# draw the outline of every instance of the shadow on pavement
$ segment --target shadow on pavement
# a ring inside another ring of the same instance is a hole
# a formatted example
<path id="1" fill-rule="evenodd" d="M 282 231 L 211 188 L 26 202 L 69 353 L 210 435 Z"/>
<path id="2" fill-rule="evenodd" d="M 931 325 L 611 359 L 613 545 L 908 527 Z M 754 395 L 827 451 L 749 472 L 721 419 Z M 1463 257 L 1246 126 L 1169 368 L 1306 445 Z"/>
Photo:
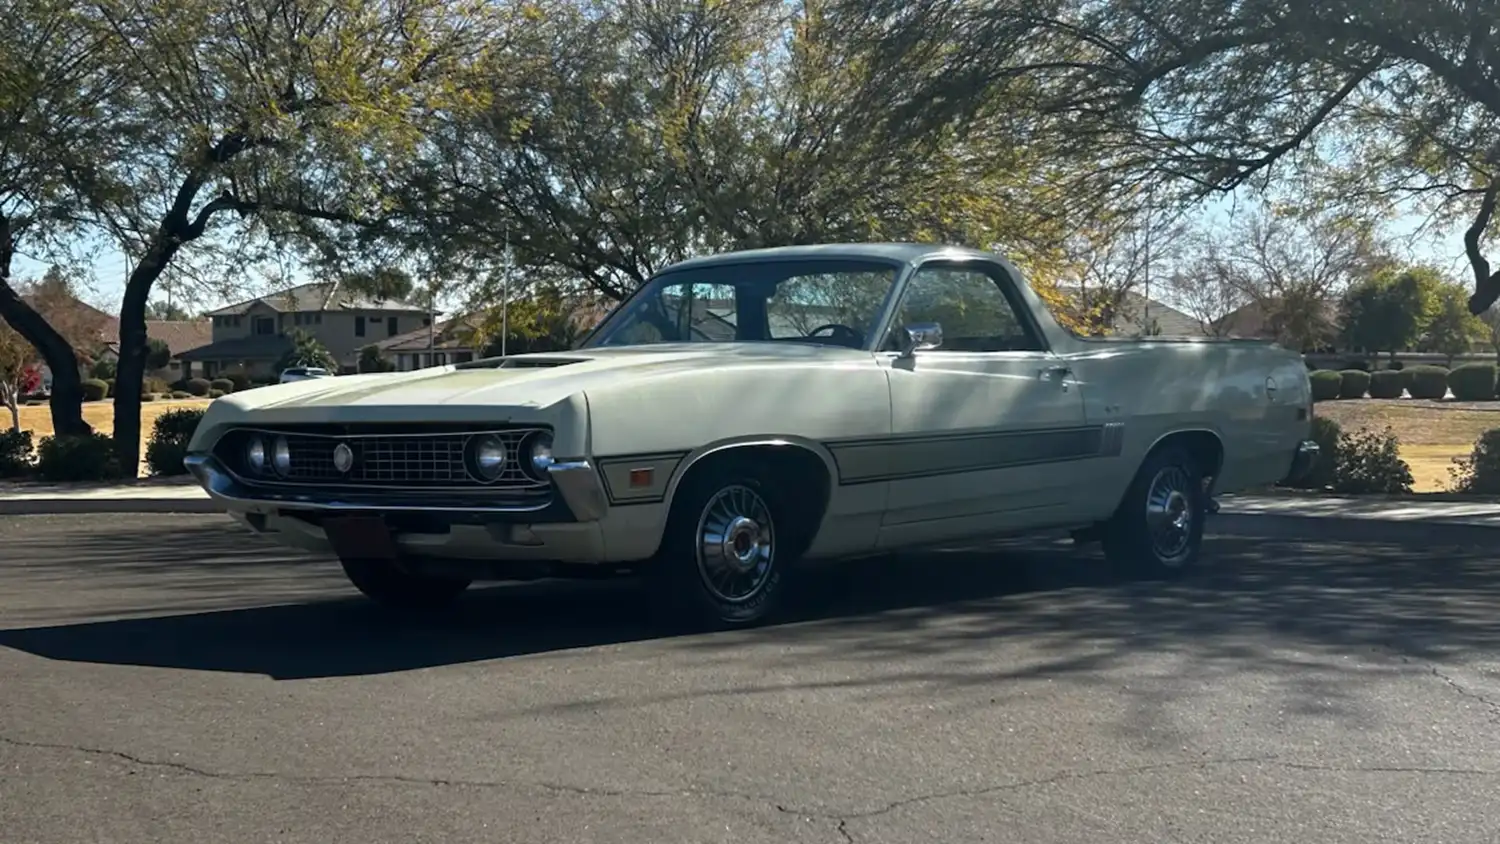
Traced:
<path id="1" fill-rule="evenodd" d="M 843 566 L 813 582 L 819 598 L 797 617 L 778 626 L 724 634 L 669 638 L 648 623 L 634 583 L 510 585 L 474 591 L 451 613 L 440 618 L 402 619 L 386 615 L 359 597 L 0 630 L 0 645 L 51 659 L 261 674 L 286 679 L 366 675 L 659 638 L 689 652 L 719 652 L 729 659 L 749 642 L 793 645 L 809 656 L 872 661 L 954 656 L 996 637 L 1027 637 L 1044 659 L 1006 670 L 1015 677 L 1099 671 L 1140 650 L 1188 650 L 1201 660 L 1273 659 L 1276 647 L 1342 652 L 1376 649 L 1419 660 L 1500 646 L 1500 584 L 1485 548 L 1295 542 L 1221 538 L 1209 541 L 1210 568 L 1178 583 L 1131 582 L 1113 577 L 1097 557 L 1047 543 L 1004 544 Z M 105 576 L 160 580 L 162 589 L 232 589 L 311 575 L 307 560 L 274 556 L 242 534 L 216 526 L 186 529 L 171 542 L 152 543 L 126 533 L 69 536 L 67 561 L 53 560 L 37 550 L 15 573 L 65 586 L 88 560 Z M 981 674 L 989 681 L 1005 675 L 988 666 Z M 240 598 L 267 600 L 252 586 Z"/>

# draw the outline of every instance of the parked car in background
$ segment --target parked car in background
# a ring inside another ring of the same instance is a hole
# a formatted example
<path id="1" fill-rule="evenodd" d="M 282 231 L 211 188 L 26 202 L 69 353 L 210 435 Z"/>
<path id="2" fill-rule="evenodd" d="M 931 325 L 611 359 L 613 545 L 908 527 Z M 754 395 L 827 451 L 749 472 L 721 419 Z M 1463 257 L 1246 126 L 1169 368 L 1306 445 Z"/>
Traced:
<path id="1" fill-rule="evenodd" d="M 233 394 L 212 403 L 191 441 L 187 465 L 214 499 L 250 529 L 280 543 L 338 556 L 353 585 L 378 602 L 399 607 L 440 607 L 478 580 L 637 574 L 674 610 L 717 626 L 755 624 L 771 616 L 810 564 L 839 557 L 878 560 L 881 552 L 1061 529 L 1102 543 L 1108 559 L 1147 576 L 1176 576 L 1197 562 L 1212 495 L 1270 484 L 1309 469 L 1313 459 L 1310 377 L 1298 354 L 1255 339 L 1081 337 L 1062 328 L 1008 260 L 970 249 L 902 244 L 847 244 L 758 250 L 691 260 L 663 269 L 620 305 L 573 351 L 516 355 L 397 374 L 349 376 Z"/>
<path id="2" fill-rule="evenodd" d="M 313 379 L 331 377 L 332 374 L 327 369 L 315 367 L 292 367 L 283 371 L 280 376 L 279 383 L 284 384 Z"/>

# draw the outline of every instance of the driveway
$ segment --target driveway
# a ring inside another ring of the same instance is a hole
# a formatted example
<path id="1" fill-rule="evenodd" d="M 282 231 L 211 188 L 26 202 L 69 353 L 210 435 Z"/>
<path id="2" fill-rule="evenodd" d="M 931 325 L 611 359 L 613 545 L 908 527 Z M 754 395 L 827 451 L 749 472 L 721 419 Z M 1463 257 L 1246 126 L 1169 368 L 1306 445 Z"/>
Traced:
<path id="1" fill-rule="evenodd" d="M 1500 840 L 1500 581 L 1488 547 L 1213 538 L 1213 568 L 1175 586 L 1123 581 L 1060 543 L 1032 542 L 959 549 L 854 569 L 822 582 L 823 600 L 793 623 L 747 632 L 665 638 L 640 619 L 630 584 L 535 584 L 478 590 L 444 620 L 393 622 L 352 594 L 333 564 L 278 551 L 210 516 L 0 517 L 0 842 L 33 842 L 676 842 L 1294 842 L 1477 842 Z"/>

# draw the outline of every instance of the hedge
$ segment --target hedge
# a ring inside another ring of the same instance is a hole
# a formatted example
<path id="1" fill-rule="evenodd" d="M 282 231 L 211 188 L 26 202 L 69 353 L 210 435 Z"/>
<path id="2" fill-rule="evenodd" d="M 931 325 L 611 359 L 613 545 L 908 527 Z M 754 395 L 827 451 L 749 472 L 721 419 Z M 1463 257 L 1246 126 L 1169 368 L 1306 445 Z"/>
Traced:
<path id="1" fill-rule="evenodd" d="M 1356 369 L 1347 369 L 1339 373 L 1341 382 L 1339 393 L 1339 398 L 1346 399 L 1357 399 L 1364 398 L 1368 390 L 1371 380 L 1371 375 L 1368 371 Z"/>
<path id="2" fill-rule="evenodd" d="M 1448 389 L 1448 371 L 1445 367 L 1423 365 L 1410 367 L 1402 371 L 1407 390 L 1414 399 L 1441 399 L 1445 397 Z"/>
<path id="3" fill-rule="evenodd" d="M 1447 385 L 1454 395 L 1455 399 L 1462 401 L 1486 401 L 1494 399 L 1496 394 L 1497 368 L 1493 363 L 1468 363 L 1456 367 L 1448 374 Z"/>
<path id="4" fill-rule="evenodd" d="M 88 379 L 81 382 L 83 396 L 85 401 L 100 401 L 105 399 L 109 393 L 109 386 L 106 381 L 99 379 Z"/>
<path id="5" fill-rule="evenodd" d="M 1380 399 L 1393 399 L 1402 397 L 1404 387 L 1401 372 L 1396 370 L 1382 370 L 1372 373 L 1369 388 L 1369 394 L 1371 398 Z"/>
<path id="6" fill-rule="evenodd" d="M 1338 398 L 1341 390 L 1342 379 L 1339 373 L 1331 370 L 1319 370 L 1309 374 L 1313 401 L 1324 401 Z"/>

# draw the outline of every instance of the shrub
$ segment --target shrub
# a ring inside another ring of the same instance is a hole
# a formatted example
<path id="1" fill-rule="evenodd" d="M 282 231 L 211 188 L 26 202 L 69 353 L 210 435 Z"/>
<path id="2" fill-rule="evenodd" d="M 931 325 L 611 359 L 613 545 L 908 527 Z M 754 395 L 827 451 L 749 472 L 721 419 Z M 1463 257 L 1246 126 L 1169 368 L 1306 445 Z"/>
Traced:
<path id="1" fill-rule="evenodd" d="M 1327 370 L 1320 370 L 1309 374 L 1312 396 L 1314 401 L 1323 401 L 1335 399 L 1340 395 L 1342 380 L 1338 372 Z"/>
<path id="2" fill-rule="evenodd" d="M 212 400 L 221 398 L 227 394 L 224 391 L 219 389 L 211 389 L 209 392 L 207 397 Z"/>
<path id="3" fill-rule="evenodd" d="M 1456 400 L 1463 401 L 1486 401 L 1494 399 L 1496 394 L 1497 368 L 1493 363 L 1469 363 L 1458 366 L 1449 372 L 1446 384 L 1453 393 Z"/>
<path id="4" fill-rule="evenodd" d="M 157 393 L 143 393 L 141 397 L 142 402 L 153 402 L 157 401 L 159 397 Z"/>
<path id="5" fill-rule="evenodd" d="M 192 378 L 184 382 L 184 390 L 192 395 L 201 397 L 206 396 L 212 388 L 211 382 L 201 378 Z"/>
<path id="6" fill-rule="evenodd" d="M 223 375 L 220 380 L 227 380 L 231 383 L 232 387 L 224 391 L 228 392 L 236 392 L 245 390 L 250 388 L 251 384 L 251 379 L 245 372 L 231 372 Z"/>
<path id="7" fill-rule="evenodd" d="M 1347 360 L 1344 364 L 1342 370 L 1355 370 L 1368 372 L 1371 368 L 1371 364 L 1368 360 L 1361 358 Z"/>
<path id="8" fill-rule="evenodd" d="M 1448 385 L 1448 369 L 1439 366 L 1417 365 L 1401 371 L 1406 390 L 1416 399 L 1441 399 L 1446 396 Z"/>
<path id="9" fill-rule="evenodd" d="M 112 379 L 116 377 L 117 373 L 117 362 L 109 359 L 100 359 L 92 365 L 90 373 L 93 378 L 101 380 Z"/>
<path id="10" fill-rule="evenodd" d="M 1366 429 L 1340 435 L 1332 487 L 1335 492 L 1347 494 L 1398 493 L 1411 493 L 1414 480 L 1409 465 L 1399 457 L 1399 440 L 1390 428 L 1377 431 Z"/>
<path id="11" fill-rule="evenodd" d="M 105 380 L 107 388 L 107 393 L 106 397 L 113 397 L 116 393 L 115 387 L 116 387 L 116 378 L 109 378 Z"/>
<path id="12" fill-rule="evenodd" d="M 22 476 L 29 471 L 33 454 L 33 446 L 32 433 L 28 430 L 6 430 L 0 433 L 0 478 L 14 478 Z"/>
<path id="13" fill-rule="evenodd" d="M 1392 371 L 1402 371 L 1404 368 L 1404 363 L 1399 360 L 1393 360 L 1388 363 L 1386 369 Z"/>
<path id="14" fill-rule="evenodd" d="M 106 398 L 109 393 L 109 384 L 105 381 L 98 379 L 86 379 L 81 383 L 84 401 L 100 401 Z"/>
<path id="15" fill-rule="evenodd" d="M 1383 399 L 1401 398 L 1403 391 L 1403 380 L 1400 372 L 1393 370 L 1380 370 L 1370 374 L 1369 392 L 1370 398 Z"/>
<path id="16" fill-rule="evenodd" d="M 115 478 L 121 474 L 114 454 L 112 437 L 97 432 L 86 435 L 42 438 L 38 450 L 37 474 L 44 480 L 64 482 L 105 480 Z"/>
<path id="17" fill-rule="evenodd" d="M 170 389 L 164 379 L 153 377 L 148 377 L 143 380 L 143 393 L 148 393 L 163 394 L 169 392 Z"/>
<path id="18" fill-rule="evenodd" d="M 183 400 L 193 398 L 192 394 L 181 390 L 177 390 L 170 393 L 171 398 L 177 400 Z"/>
<path id="19" fill-rule="evenodd" d="M 204 414 L 201 409 L 180 409 L 167 412 L 158 417 L 147 445 L 145 457 L 151 475 L 160 476 L 182 475 L 188 472 L 183 464 L 189 442 Z"/>
<path id="20" fill-rule="evenodd" d="M 1453 459 L 1454 466 L 1450 470 L 1450 485 L 1453 491 L 1489 495 L 1500 494 L 1500 429 L 1492 429 L 1481 434 L 1469 455 Z"/>
<path id="21" fill-rule="evenodd" d="M 1319 457 L 1308 475 L 1296 481 L 1290 482 L 1288 486 L 1301 489 L 1320 490 L 1328 488 L 1333 483 L 1334 469 L 1338 461 L 1338 452 L 1342 430 L 1341 426 L 1334 420 L 1324 417 L 1314 416 L 1312 420 L 1310 438 L 1320 446 Z"/>
<path id="22" fill-rule="evenodd" d="M 234 392 L 236 388 L 233 381 L 227 378 L 217 378 L 210 382 L 211 390 L 217 390 L 223 393 L 227 393 Z"/>
<path id="23" fill-rule="evenodd" d="M 1339 373 L 1340 381 L 1339 398 L 1346 399 L 1357 399 L 1364 398 L 1368 390 L 1372 376 L 1367 370 L 1347 369 Z"/>

